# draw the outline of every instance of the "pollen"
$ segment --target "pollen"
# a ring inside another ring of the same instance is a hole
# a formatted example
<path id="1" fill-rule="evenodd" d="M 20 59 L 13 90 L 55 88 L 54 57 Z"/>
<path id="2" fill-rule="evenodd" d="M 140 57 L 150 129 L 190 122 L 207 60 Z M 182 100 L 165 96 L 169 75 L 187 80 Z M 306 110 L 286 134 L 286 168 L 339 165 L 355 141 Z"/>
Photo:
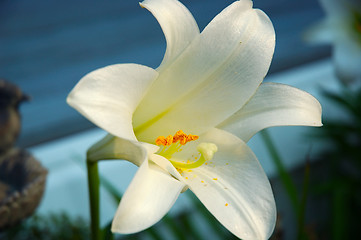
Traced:
<path id="1" fill-rule="evenodd" d="M 187 142 L 193 141 L 198 139 L 200 137 L 196 135 L 189 134 L 187 137 Z"/>
<path id="2" fill-rule="evenodd" d="M 177 131 L 173 138 L 173 143 L 175 143 L 179 141 L 181 145 L 184 145 L 186 142 L 187 136 L 189 135 L 185 134 L 182 130 L 178 130 L 180 131 Z"/>
<path id="3" fill-rule="evenodd" d="M 228 206 L 228 203 L 226 203 L 225 206 Z"/>
<path id="4" fill-rule="evenodd" d="M 213 178 L 213 180 L 218 180 L 218 178 Z"/>
<path id="5" fill-rule="evenodd" d="M 176 132 L 174 136 L 170 135 L 168 137 L 160 136 L 155 140 L 156 145 L 170 146 L 172 143 L 176 143 L 179 142 L 179 144 L 184 145 L 189 142 L 192 141 L 196 140 L 200 137 L 199 136 L 190 134 L 189 135 L 185 134 L 182 130 L 180 130 Z"/>
<path id="6" fill-rule="evenodd" d="M 170 135 L 169 136 L 165 138 L 164 136 L 159 136 L 155 141 L 156 145 L 170 146 L 173 142 L 173 137 L 174 136 Z"/>

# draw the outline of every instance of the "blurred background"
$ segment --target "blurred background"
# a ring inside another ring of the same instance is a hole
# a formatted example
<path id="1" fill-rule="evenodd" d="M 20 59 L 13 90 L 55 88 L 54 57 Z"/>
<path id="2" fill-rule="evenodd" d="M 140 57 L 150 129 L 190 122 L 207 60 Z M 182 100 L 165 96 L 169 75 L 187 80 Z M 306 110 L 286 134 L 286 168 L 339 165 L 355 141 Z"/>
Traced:
<path id="1" fill-rule="evenodd" d="M 89 219 L 86 180 L 84 165 L 86 149 L 105 134 L 65 103 L 66 96 L 83 75 L 95 69 L 117 63 L 137 63 L 156 68 L 161 62 L 166 46 L 163 34 L 155 18 L 133 0 L 112 0 L 102 1 L 84 0 L 72 1 L 40 0 L 36 1 L 14 0 L 0 0 L 0 78 L 15 84 L 31 97 L 31 101 L 21 104 L 22 130 L 16 146 L 28 149 L 49 171 L 43 199 L 36 216 L 0 234 L 0 239 L 89 239 L 88 224 Z M 332 49 L 331 45 L 311 45 L 304 41 L 304 33 L 311 26 L 324 18 L 325 14 L 317 0 L 294 1 L 290 0 L 254 0 L 254 7 L 262 9 L 272 20 L 276 33 L 276 48 L 270 71 L 265 81 L 286 83 L 310 92 L 317 97 L 323 106 L 325 130 L 291 127 L 271 129 L 270 133 L 291 182 L 297 189 L 300 206 L 293 206 L 292 199 L 283 179 L 266 146 L 257 134 L 249 144 L 261 162 L 272 183 L 279 213 L 279 219 L 273 239 L 354 239 L 360 211 L 360 159 L 359 153 L 361 129 L 361 96 L 357 91 L 349 91 L 339 84 L 335 76 L 331 59 Z M 222 228 L 211 215 L 207 213 L 201 205 L 193 202 L 194 195 L 187 193 L 164 220 L 146 232 L 137 235 L 117 237 L 127 239 L 232 239 L 232 235 Z M 102 225 L 106 227 L 114 213 L 117 201 L 124 191 L 136 169 L 123 163 L 108 163 L 100 167 L 103 175 L 102 203 Z M 183 4 L 190 10 L 202 30 L 212 18 L 233 1 L 229 0 L 182 0 Z M 188 219 L 186 215 L 193 215 L 194 219 Z M 346 154 L 348 160 L 342 161 Z M 194 231 L 194 225 L 200 228 Z"/>

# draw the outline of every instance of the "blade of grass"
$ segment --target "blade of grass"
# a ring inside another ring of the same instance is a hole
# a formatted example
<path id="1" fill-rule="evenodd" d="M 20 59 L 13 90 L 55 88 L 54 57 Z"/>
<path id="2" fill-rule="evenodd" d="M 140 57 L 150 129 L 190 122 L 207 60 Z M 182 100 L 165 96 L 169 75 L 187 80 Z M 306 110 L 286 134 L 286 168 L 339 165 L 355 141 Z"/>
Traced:
<path id="1" fill-rule="evenodd" d="M 103 187 L 109 192 L 113 199 L 115 203 L 115 204 L 119 204 L 120 201 L 122 197 L 122 194 L 117 190 L 113 184 L 104 177 L 102 176 L 100 176 L 100 182 Z"/>
<path id="2" fill-rule="evenodd" d="M 305 165 L 304 174 L 303 185 L 301 201 L 298 213 L 298 225 L 297 223 L 298 230 L 297 228 L 298 235 L 297 240 L 301 240 L 305 239 L 305 214 L 307 202 L 307 198 L 309 193 L 309 189 L 310 171 L 310 167 L 309 156 L 307 156 Z"/>
<path id="3" fill-rule="evenodd" d="M 105 226 L 102 231 L 103 231 L 104 240 L 113 240 L 114 238 L 114 236 L 111 231 L 111 222 Z"/>
<path id="4" fill-rule="evenodd" d="M 203 240 L 204 238 L 200 232 L 195 226 L 199 225 L 198 224 L 194 224 L 191 213 L 187 212 L 184 213 L 180 215 L 180 220 L 186 231 L 187 229 L 187 233 L 194 239 L 199 240 Z"/>
<path id="5" fill-rule="evenodd" d="M 206 208 L 196 197 L 192 192 L 187 191 L 188 195 L 196 209 L 212 228 L 214 233 L 217 235 L 218 239 L 226 239 L 230 240 L 234 238 L 237 239 L 234 235 L 228 232 L 215 218 Z"/>
<path id="6" fill-rule="evenodd" d="M 324 90 L 323 93 L 323 95 L 333 102 L 338 104 L 348 110 L 352 113 L 358 112 L 357 111 L 357 110 L 353 104 L 355 102 L 353 94 L 352 94 L 346 89 L 345 89 L 340 93 L 342 94 L 335 93 L 328 91 Z"/>
<path id="7" fill-rule="evenodd" d="M 339 240 L 348 239 L 347 235 L 348 215 L 348 208 L 349 210 L 348 203 L 348 194 L 344 194 L 348 191 L 346 190 L 348 186 L 344 186 L 346 185 L 340 181 L 338 181 L 335 186 L 333 193 L 333 214 L 332 239 L 337 240 Z"/>
<path id="8" fill-rule="evenodd" d="M 156 228 L 157 227 L 152 227 L 148 229 L 145 232 L 149 235 L 150 235 L 151 238 L 155 240 L 163 240 L 163 238 L 158 232 Z"/>
<path id="9" fill-rule="evenodd" d="M 281 159 L 280 155 L 277 150 L 267 130 L 262 130 L 260 133 L 263 140 L 271 156 L 271 158 L 276 167 L 278 174 L 285 189 L 293 207 L 295 214 L 298 215 L 299 202 L 298 198 L 297 189 L 291 177 L 287 171 L 286 170 Z"/>
<path id="10" fill-rule="evenodd" d="M 175 239 L 182 240 L 187 239 L 187 237 L 185 231 L 183 231 L 177 223 L 174 218 L 173 218 L 168 215 L 166 215 L 163 219 L 163 223 L 171 230 L 174 235 Z"/>

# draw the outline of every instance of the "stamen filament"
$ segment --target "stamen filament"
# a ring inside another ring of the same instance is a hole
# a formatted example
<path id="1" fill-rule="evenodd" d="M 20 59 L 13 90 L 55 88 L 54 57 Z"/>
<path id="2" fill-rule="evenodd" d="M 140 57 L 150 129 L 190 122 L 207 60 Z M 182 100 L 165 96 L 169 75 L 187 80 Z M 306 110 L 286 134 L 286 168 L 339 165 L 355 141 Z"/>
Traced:
<path id="1" fill-rule="evenodd" d="M 184 168 L 189 169 L 196 168 L 200 166 L 204 163 L 205 163 L 206 159 L 205 159 L 202 154 L 199 159 L 196 161 L 190 163 L 180 162 L 169 159 L 169 160 L 172 164 L 174 167 L 179 168 Z"/>
<path id="2" fill-rule="evenodd" d="M 174 143 L 176 144 L 173 144 L 167 147 L 164 146 L 160 153 L 157 154 L 161 155 L 166 158 L 171 158 L 171 157 L 174 153 L 179 151 L 181 147 L 182 146 L 178 143 Z"/>

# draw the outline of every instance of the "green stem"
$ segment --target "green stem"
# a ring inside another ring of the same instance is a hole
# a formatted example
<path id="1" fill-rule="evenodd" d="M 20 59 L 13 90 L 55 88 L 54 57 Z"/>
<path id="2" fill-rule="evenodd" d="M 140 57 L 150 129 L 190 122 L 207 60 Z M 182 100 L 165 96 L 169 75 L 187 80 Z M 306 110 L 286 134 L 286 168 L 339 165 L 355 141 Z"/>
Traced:
<path id="1" fill-rule="evenodd" d="M 280 178 L 282 183 L 285 188 L 294 210 L 294 211 L 297 217 L 298 214 L 299 202 L 298 200 L 297 189 L 291 177 L 286 170 L 281 159 L 280 155 L 277 150 L 267 130 L 264 130 L 260 132 L 263 140 L 268 150 L 275 165 Z"/>
<path id="2" fill-rule="evenodd" d="M 88 157 L 87 162 L 88 182 L 89 196 L 90 206 L 91 228 L 91 239 L 94 240 L 100 240 L 102 239 L 100 226 L 99 197 L 99 191 L 100 185 L 98 169 L 98 163 L 95 161 L 91 161 Z"/>

